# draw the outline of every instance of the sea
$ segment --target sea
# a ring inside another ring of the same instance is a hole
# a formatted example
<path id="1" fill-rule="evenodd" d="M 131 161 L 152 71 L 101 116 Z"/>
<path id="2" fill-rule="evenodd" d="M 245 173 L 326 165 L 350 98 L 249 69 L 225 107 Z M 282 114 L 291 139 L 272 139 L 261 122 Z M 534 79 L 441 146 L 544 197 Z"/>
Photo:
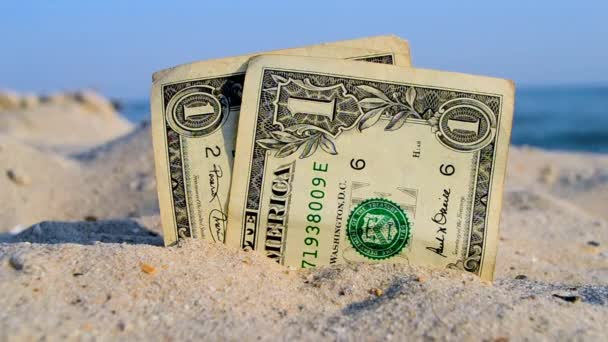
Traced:
<path id="1" fill-rule="evenodd" d="M 577 151 L 599 153 L 608 153 L 608 85 L 602 86 L 528 86 L 518 87 L 516 94 L 514 120 L 511 143 L 520 146 L 529 146 L 552 150 Z M 148 99 L 121 100 L 121 113 L 134 123 L 145 121 L 150 119 Z"/>

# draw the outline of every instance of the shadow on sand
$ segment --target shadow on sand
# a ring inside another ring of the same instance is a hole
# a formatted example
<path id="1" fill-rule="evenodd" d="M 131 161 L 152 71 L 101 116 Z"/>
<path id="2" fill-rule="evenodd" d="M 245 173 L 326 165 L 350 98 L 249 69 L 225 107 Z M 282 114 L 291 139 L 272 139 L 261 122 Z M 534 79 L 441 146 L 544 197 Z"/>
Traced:
<path id="1" fill-rule="evenodd" d="M 153 245 L 162 245 L 162 237 L 157 233 L 143 226 L 135 220 L 127 219 L 121 219 L 117 220 L 107 220 L 92 222 L 83 221 L 73 222 L 47 221 L 36 224 L 24 230 L 17 234 L 0 234 L 0 243 L 12 243 L 27 242 L 45 244 L 53 244 L 70 243 L 87 245 L 91 245 L 97 242 L 108 243 L 144 244 Z"/>

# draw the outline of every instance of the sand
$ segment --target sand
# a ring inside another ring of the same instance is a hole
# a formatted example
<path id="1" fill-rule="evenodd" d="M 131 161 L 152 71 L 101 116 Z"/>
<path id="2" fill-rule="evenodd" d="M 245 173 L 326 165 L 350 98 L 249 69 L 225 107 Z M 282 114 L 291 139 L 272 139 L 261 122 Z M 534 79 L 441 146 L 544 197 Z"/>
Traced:
<path id="1" fill-rule="evenodd" d="M 149 124 L 119 127 L 122 120 L 115 112 L 97 115 L 86 106 L 70 104 L 70 111 L 55 107 L 0 111 L 0 277 L 0 340 L 113 340 L 256 339 L 403 340 L 607 340 L 608 311 L 608 157 L 601 155 L 550 152 L 529 148 L 511 148 L 509 160 L 495 282 L 485 282 L 472 275 L 449 270 L 428 269 L 404 265 L 364 265 L 324 267 L 311 271 L 289 270 L 255 253 L 248 253 L 201 241 L 186 241 L 177 247 L 163 248 L 153 172 L 152 150 Z M 71 130 L 62 133 L 54 128 L 42 134 L 45 123 L 32 127 L 10 123 L 20 116 L 31 118 L 47 112 L 69 123 Z M 82 137 L 80 131 L 90 128 L 89 116 L 97 117 L 95 128 Z"/>
<path id="2" fill-rule="evenodd" d="M 41 150 L 48 150 L 65 153 L 84 150 L 103 143 L 128 133 L 132 128 L 132 124 L 117 114 L 110 101 L 91 91 L 86 90 L 72 93 L 60 93 L 45 97 L 28 94 L 20 95 L 0 91 L 0 134 L 9 135 L 36 147 Z"/>

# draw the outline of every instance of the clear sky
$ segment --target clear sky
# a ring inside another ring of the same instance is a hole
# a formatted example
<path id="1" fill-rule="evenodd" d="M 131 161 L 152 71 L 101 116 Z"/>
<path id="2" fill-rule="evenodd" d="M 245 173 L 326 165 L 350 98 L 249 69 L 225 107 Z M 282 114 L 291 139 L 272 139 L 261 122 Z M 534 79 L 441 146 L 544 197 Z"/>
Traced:
<path id="1" fill-rule="evenodd" d="M 89 87 L 114 97 L 135 98 L 148 96 L 152 72 L 190 61 L 381 34 L 396 34 L 410 41 L 414 66 L 495 76 L 513 79 L 520 85 L 553 84 L 608 84 L 608 0 L 579 0 L 427 1 L 333 1 L 329 0 L 281 1 L 131 1 L 125 0 L 85 1 L 7 1 L 0 2 L 0 88 L 10 88 L 22 91 L 44 92 Z"/>

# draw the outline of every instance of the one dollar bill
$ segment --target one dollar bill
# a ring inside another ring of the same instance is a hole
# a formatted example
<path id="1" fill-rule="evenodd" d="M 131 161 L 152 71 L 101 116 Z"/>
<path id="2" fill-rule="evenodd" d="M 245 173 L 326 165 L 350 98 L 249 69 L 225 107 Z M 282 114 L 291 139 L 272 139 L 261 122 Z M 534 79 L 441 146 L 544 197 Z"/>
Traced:
<path id="1" fill-rule="evenodd" d="M 249 62 L 238 130 L 237 147 L 229 210 L 229 217 L 226 244 L 244 249 L 261 251 L 281 264 L 304 268 L 337 263 L 362 262 L 392 262 L 460 269 L 477 274 L 486 279 L 493 279 L 504 175 L 511 128 L 514 100 L 514 87 L 511 81 L 452 73 L 348 61 L 301 57 L 261 56 Z"/>
<path id="2" fill-rule="evenodd" d="M 187 64 L 154 73 L 151 97 L 152 127 L 158 192 L 165 245 L 173 244 L 180 238 L 194 237 L 223 242 L 225 237 L 227 209 L 237 124 L 247 62 L 252 55 L 248 55 Z M 406 42 L 394 36 L 378 36 L 271 52 L 280 54 L 354 59 L 406 66 L 410 65 L 409 48 Z"/>

